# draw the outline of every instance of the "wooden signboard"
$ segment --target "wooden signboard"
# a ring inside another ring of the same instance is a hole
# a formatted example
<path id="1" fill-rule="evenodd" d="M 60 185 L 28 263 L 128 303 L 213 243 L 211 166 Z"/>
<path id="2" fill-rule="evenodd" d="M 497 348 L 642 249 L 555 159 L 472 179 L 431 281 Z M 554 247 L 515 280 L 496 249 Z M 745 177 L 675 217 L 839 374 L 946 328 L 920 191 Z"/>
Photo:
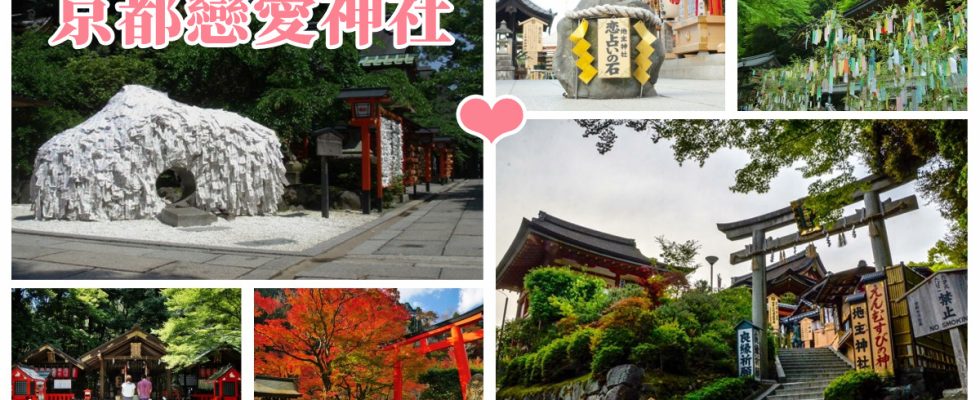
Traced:
<path id="1" fill-rule="evenodd" d="M 885 279 L 866 284 L 867 305 L 869 317 L 870 333 L 874 359 L 873 366 L 875 372 L 888 375 L 894 373 L 894 365 L 891 332 L 891 324 L 889 312 L 889 303 L 885 286 Z"/>
<path id="2" fill-rule="evenodd" d="M 768 308 L 767 312 L 768 322 L 770 325 L 770 329 L 774 332 L 779 332 L 779 297 L 774 294 L 770 294 L 767 298 Z"/>
<path id="3" fill-rule="evenodd" d="M 599 79 L 614 78 L 629 78 L 631 75 L 630 71 L 631 63 L 630 32 L 629 18 L 600 18 L 598 22 L 598 57 Z"/>
<path id="4" fill-rule="evenodd" d="M 736 326 L 736 332 L 738 356 L 738 366 L 739 376 L 750 376 L 758 380 L 761 376 L 761 351 L 760 347 L 761 337 L 761 329 L 747 321 L 743 321 Z"/>
<path id="5" fill-rule="evenodd" d="M 859 370 L 872 369 L 872 364 L 873 356 L 867 305 L 866 298 L 862 296 L 849 305 L 850 309 L 850 315 L 853 328 L 854 350 L 852 353 L 852 360 L 856 369 Z"/>
<path id="6" fill-rule="evenodd" d="M 813 340 L 813 331 L 812 320 L 808 318 L 805 318 L 800 321 L 801 338 L 804 342 L 804 347 L 812 347 L 810 342 Z"/>
<path id="7" fill-rule="evenodd" d="M 914 336 L 919 337 L 967 324 L 967 277 L 966 270 L 961 272 L 937 273 L 922 284 L 908 293 L 907 298 Z"/>

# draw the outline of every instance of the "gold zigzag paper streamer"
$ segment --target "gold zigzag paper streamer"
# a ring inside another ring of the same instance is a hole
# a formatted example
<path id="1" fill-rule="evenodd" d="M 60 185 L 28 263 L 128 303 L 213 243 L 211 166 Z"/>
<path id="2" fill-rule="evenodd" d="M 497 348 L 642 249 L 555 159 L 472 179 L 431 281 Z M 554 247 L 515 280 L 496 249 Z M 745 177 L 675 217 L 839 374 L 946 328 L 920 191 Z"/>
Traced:
<path id="1" fill-rule="evenodd" d="M 635 61 L 636 67 L 632 75 L 641 85 L 645 84 L 650 78 L 648 70 L 652 64 L 651 56 L 654 52 L 652 45 L 657 39 L 645 26 L 644 21 L 639 21 L 633 26 L 640 38 L 636 46 L 638 53 Z"/>
<path id="2" fill-rule="evenodd" d="M 588 21 L 582 20 L 578 27 L 568 38 L 574 45 L 572 52 L 579 57 L 576 62 L 576 66 L 582 71 L 579 75 L 580 80 L 587 84 L 595 77 L 597 71 L 592 65 L 594 58 L 588 51 L 591 45 L 585 38 L 588 27 Z"/>

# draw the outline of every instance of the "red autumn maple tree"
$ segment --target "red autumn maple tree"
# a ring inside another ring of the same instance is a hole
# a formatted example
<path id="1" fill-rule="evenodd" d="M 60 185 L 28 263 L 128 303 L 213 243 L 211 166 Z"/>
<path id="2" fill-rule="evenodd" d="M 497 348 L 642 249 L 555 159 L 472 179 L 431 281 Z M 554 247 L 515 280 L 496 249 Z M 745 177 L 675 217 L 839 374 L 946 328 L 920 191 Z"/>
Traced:
<path id="1" fill-rule="evenodd" d="M 401 338 L 407 333 L 408 311 L 398 301 L 398 292 L 394 289 L 284 289 L 268 297 L 255 293 L 255 374 L 298 377 L 300 389 L 305 398 L 348 400 L 368 400 L 390 398 L 393 382 L 393 367 L 396 356 L 401 359 L 404 370 L 406 394 L 422 390 L 414 378 L 432 362 L 409 349 L 404 349 L 399 355 L 382 347 Z"/>

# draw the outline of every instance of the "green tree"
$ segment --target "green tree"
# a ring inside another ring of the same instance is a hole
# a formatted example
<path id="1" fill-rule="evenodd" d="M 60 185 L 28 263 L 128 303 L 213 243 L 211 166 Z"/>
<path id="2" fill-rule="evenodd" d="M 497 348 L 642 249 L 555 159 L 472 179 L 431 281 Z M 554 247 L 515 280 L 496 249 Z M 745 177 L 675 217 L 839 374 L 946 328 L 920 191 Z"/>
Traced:
<path id="1" fill-rule="evenodd" d="M 944 217 L 951 222 L 949 234 L 934 247 L 934 258 L 956 265 L 966 266 L 967 170 L 967 120 L 577 120 L 578 124 L 585 129 L 584 137 L 598 137 L 597 148 L 601 155 L 613 150 L 620 125 L 648 135 L 655 144 L 664 139 L 670 141 L 677 163 L 695 162 L 702 166 L 711 155 L 723 148 L 739 149 L 749 154 L 751 161 L 735 172 L 735 183 L 728 189 L 737 193 L 768 193 L 772 181 L 781 171 L 792 168 L 801 172 L 804 178 L 816 179 L 809 186 L 809 196 L 805 205 L 813 211 L 821 224 L 827 224 L 842 216 L 844 206 L 850 203 L 850 194 L 860 188 L 855 172 L 858 165 L 899 182 L 917 181 L 919 191 L 928 199 L 936 203 Z"/>
<path id="2" fill-rule="evenodd" d="M 661 249 L 660 257 L 659 261 L 676 270 L 685 274 L 685 275 L 697 269 L 701 265 L 694 261 L 701 247 L 700 243 L 695 240 L 689 240 L 682 242 L 672 241 L 661 235 L 655 238 Z"/>
<path id="3" fill-rule="evenodd" d="M 12 314 L 22 318 L 15 323 L 12 335 L 13 354 L 15 358 L 44 344 L 52 344 L 71 354 L 81 354 L 100 344 L 109 316 L 107 312 L 109 305 L 108 296 L 100 289 L 13 289 L 12 294 Z"/>
<path id="4" fill-rule="evenodd" d="M 567 307 L 576 304 L 589 310 L 582 310 L 592 315 L 596 308 L 585 304 L 609 295 L 605 292 L 606 283 L 600 278 L 585 275 L 567 268 L 557 267 L 541 267 L 531 270 L 524 278 L 524 287 L 529 294 L 530 318 L 539 323 L 553 323 L 563 316 L 562 306 L 566 305 L 566 312 L 574 314 L 574 310 Z"/>
<path id="5" fill-rule="evenodd" d="M 821 2 L 806 0 L 785 0 L 776 2 L 764 0 L 739 0 L 738 5 L 738 51 L 739 57 L 751 56 L 774 50 L 781 59 L 786 60 L 789 56 L 799 53 L 798 49 L 802 39 L 802 33 L 801 29 L 814 19 L 813 15 L 821 15 L 824 9 Z"/>
<path id="6" fill-rule="evenodd" d="M 13 353 L 17 356 L 34 349 L 44 344 L 52 344 L 71 354 L 77 355 L 82 354 L 138 325 L 148 330 L 159 327 L 167 317 L 167 311 L 163 304 L 162 296 L 158 289 L 13 289 L 12 294 L 12 311 L 19 319 L 12 332 Z"/>
<path id="7" fill-rule="evenodd" d="M 164 289 L 163 294 L 166 299 L 166 306 L 170 313 L 170 317 L 160 329 L 154 331 L 167 346 L 168 354 L 162 359 L 173 369 L 179 369 L 190 365 L 196 357 L 207 351 L 223 345 L 227 345 L 237 349 L 241 349 L 241 289 L 231 288 L 194 289 Z"/>
<path id="8" fill-rule="evenodd" d="M 472 21 L 482 15 L 482 3 L 475 0 L 454 1 L 455 11 L 442 17 L 441 25 L 455 35 L 457 42 L 455 46 L 414 48 L 432 68 L 422 79 L 410 81 L 403 70 L 394 69 L 366 72 L 359 64 L 360 53 L 349 36 L 339 49 L 327 49 L 320 37 L 310 50 L 288 46 L 259 50 L 246 46 L 218 49 L 189 46 L 179 40 L 160 50 L 123 50 L 118 44 L 75 50 L 67 45 L 52 47 L 46 43 L 51 33 L 43 30 L 14 33 L 11 59 L 12 91 L 15 96 L 39 102 L 39 107 L 15 108 L 13 114 L 12 146 L 15 180 L 22 187 L 32 172 L 37 149 L 54 135 L 80 123 L 104 106 L 108 99 L 125 84 L 142 84 L 167 93 L 174 100 L 202 107 L 225 109 L 245 116 L 276 131 L 287 152 L 298 149 L 315 129 L 342 124 L 349 119 L 348 107 L 335 97 L 342 88 L 364 85 L 390 87 L 397 105 L 413 110 L 407 114 L 410 119 L 425 126 L 439 128 L 457 141 L 456 168 L 475 176 L 482 158 L 481 141 L 461 130 L 454 119 L 456 106 L 466 95 L 482 93 L 482 27 Z M 43 12 L 56 13 L 56 8 L 45 6 Z M 321 15 L 325 7 L 318 7 L 314 17 Z M 42 9 L 32 0 L 31 9 Z M 253 31 L 262 25 L 253 22 Z M 17 199 L 26 202 L 26 194 Z"/>

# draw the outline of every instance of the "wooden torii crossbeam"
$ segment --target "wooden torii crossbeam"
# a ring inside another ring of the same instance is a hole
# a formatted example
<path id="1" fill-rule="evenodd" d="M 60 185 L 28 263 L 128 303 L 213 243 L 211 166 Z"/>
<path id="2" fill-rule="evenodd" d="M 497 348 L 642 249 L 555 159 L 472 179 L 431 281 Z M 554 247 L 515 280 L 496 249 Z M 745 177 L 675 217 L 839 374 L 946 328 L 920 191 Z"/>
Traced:
<path id="1" fill-rule="evenodd" d="M 857 181 L 859 189 L 851 195 L 851 203 L 863 200 L 865 208 L 835 221 L 832 227 L 825 229 L 818 227 L 804 230 L 775 239 L 766 237 L 766 232 L 797 223 L 801 217 L 806 218 L 802 205 L 806 198 L 798 200 L 789 206 L 772 212 L 735 222 L 717 224 L 718 229 L 730 240 L 739 240 L 752 237 L 752 243 L 744 249 L 730 254 L 730 263 L 734 265 L 752 259 L 752 323 L 761 327 L 766 326 L 766 255 L 791 247 L 867 225 L 869 230 L 876 269 L 881 270 L 892 264 L 884 220 L 917 209 L 918 205 L 914 195 L 894 201 L 881 202 L 879 194 L 901 186 L 909 182 L 896 182 L 884 176 L 872 175 Z M 771 376 L 771 367 L 768 363 L 767 346 L 761 346 L 760 351 L 763 362 L 761 367 L 762 377 L 767 378 Z"/>
<path id="2" fill-rule="evenodd" d="M 384 349 L 393 351 L 396 355 L 394 369 L 394 400 L 403 400 L 403 379 L 401 362 L 398 356 L 400 347 L 412 346 L 417 353 L 421 355 L 449 348 L 457 367 L 462 395 L 462 399 L 466 400 L 471 374 L 464 344 L 484 339 L 482 327 L 463 333 L 463 328 L 476 325 L 483 320 L 483 310 L 482 306 L 457 317 L 440 323 L 421 333 L 388 345 Z M 450 334 L 449 338 L 430 344 L 429 339 L 446 333 Z"/>

